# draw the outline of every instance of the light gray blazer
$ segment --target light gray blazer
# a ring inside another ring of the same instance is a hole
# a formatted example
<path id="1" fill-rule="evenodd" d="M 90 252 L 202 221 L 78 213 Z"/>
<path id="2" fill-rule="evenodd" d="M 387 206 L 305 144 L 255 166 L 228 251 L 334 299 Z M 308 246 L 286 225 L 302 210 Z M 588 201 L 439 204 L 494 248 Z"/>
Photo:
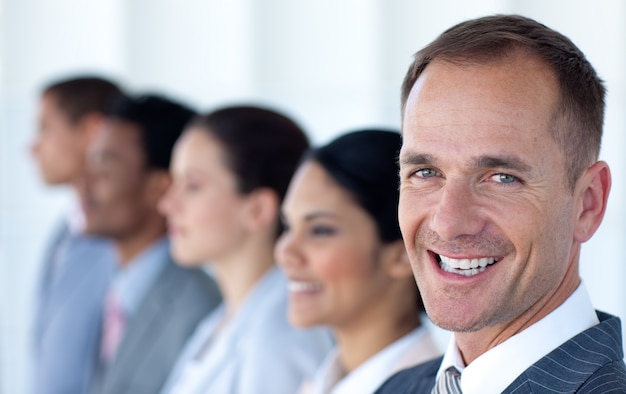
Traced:
<path id="1" fill-rule="evenodd" d="M 237 312 L 212 341 L 199 368 L 189 376 L 189 365 L 213 335 L 218 325 L 224 319 L 225 309 L 223 305 L 219 307 L 203 321 L 187 344 L 162 393 L 173 393 L 175 389 L 190 394 L 214 393 L 219 394 L 294 394 L 302 381 L 313 373 L 333 345 L 332 335 L 328 330 L 320 328 L 298 329 L 289 324 L 287 316 L 288 293 L 286 276 L 275 266 L 259 280 Z"/>
<path id="2" fill-rule="evenodd" d="M 198 323 L 216 306 L 222 301 L 217 285 L 207 274 L 199 270 L 178 267 L 170 260 L 146 295 L 135 314 L 129 321 L 115 358 L 109 366 L 99 365 L 92 386 L 91 394 L 146 394 L 159 393 L 182 348 Z"/>

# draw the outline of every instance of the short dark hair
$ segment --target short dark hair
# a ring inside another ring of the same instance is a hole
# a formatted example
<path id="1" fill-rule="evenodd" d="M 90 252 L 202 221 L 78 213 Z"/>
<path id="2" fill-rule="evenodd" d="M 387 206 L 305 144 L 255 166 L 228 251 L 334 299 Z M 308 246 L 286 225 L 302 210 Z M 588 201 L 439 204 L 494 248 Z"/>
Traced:
<path id="1" fill-rule="evenodd" d="M 82 76 L 73 78 L 55 81 L 45 86 L 42 93 L 45 95 L 49 94 L 53 95 L 58 106 L 71 122 L 75 124 L 79 121 L 86 115 L 91 112 L 104 113 L 107 111 L 113 99 L 121 94 L 121 89 L 113 82 L 101 77 L 91 76 Z"/>
<path id="2" fill-rule="evenodd" d="M 238 191 L 243 194 L 247 194 L 259 188 L 270 188 L 278 195 L 280 202 L 284 199 L 289 183 L 300 161 L 303 154 L 309 147 L 309 142 L 307 136 L 301 127 L 288 117 L 274 110 L 253 106 L 233 106 L 219 109 L 195 119 L 190 126 L 201 128 L 217 139 L 222 145 L 226 153 L 226 163 L 235 175 L 238 182 Z"/>
<path id="3" fill-rule="evenodd" d="M 312 150 L 306 155 L 306 159 L 318 162 L 331 176 L 334 180 L 348 191 L 359 205 L 372 217 L 376 224 L 379 236 L 383 242 L 391 242 L 402 239 L 398 219 L 399 181 L 397 159 L 401 144 L 401 137 L 398 131 L 383 129 L 363 129 L 344 134 L 325 145 Z"/>
<path id="4" fill-rule="evenodd" d="M 137 97 L 125 96 L 120 96 L 115 100 L 106 114 L 108 118 L 121 120 L 137 125 L 141 131 L 141 136 L 146 155 L 146 163 L 149 169 L 168 170 L 174 145 L 189 121 L 195 116 L 195 112 L 184 105 L 158 95 L 142 95 Z"/>
<path id="5" fill-rule="evenodd" d="M 407 99 L 414 84 L 429 63 L 436 59 L 456 64 L 484 64 L 502 59 L 521 51 L 526 51 L 542 60 L 551 67 L 558 81 L 560 90 L 560 99 L 554 111 L 551 130 L 553 137 L 564 153 L 569 187 L 573 189 L 575 183 L 586 168 L 598 159 L 602 135 L 605 103 L 605 88 L 602 81 L 584 55 L 570 39 L 538 22 L 529 18 L 516 15 L 494 15 L 466 21 L 451 27 L 423 49 L 416 53 L 403 82 L 401 101 L 404 114 Z"/>

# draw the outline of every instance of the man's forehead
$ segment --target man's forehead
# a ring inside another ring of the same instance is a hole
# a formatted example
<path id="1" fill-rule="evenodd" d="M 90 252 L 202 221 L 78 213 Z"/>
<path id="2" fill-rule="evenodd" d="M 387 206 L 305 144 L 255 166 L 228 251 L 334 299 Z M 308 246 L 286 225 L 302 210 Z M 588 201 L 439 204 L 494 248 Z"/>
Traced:
<path id="1" fill-rule="evenodd" d="M 499 86 L 503 84 L 517 88 L 521 93 L 525 92 L 530 93 L 535 92 L 537 89 L 552 95 L 559 93 L 559 85 L 555 71 L 542 59 L 527 50 L 517 50 L 506 55 L 487 60 L 473 61 L 469 59 L 434 59 L 426 66 L 411 88 L 405 105 L 405 109 L 409 107 L 409 102 L 417 100 L 427 90 L 428 95 L 445 96 L 452 90 L 459 91 L 467 91 L 487 85 Z"/>

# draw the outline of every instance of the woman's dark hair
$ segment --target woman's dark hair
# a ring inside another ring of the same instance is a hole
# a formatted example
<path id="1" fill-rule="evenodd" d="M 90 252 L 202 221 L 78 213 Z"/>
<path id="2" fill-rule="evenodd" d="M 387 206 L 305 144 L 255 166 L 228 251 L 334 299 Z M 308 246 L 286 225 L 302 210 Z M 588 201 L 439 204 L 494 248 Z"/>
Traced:
<path id="1" fill-rule="evenodd" d="M 236 106 L 223 108 L 194 119 L 189 126 L 202 128 L 221 143 L 226 153 L 226 163 L 236 176 L 240 193 L 247 194 L 259 188 L 268 188 L 274 190 L 282 203 L 292 176 L 309 144 L 306 134 L 293 120 L 275 111 L 263 108 L 251 106 Z"/>
<path id="2" fill-rule="evenodd" d="M 401 144 L 401 137 L 398 131 L 374 129 L 367 129 L 350 132 L 341 136 L 326 145 L 312 150 L 307 154 L 306 158 L 317 162 L 342 186 L 348 190 L 355 199 L 375 220 L 379 234 L 383 242 L 391 242 L 401 239 L 401 235 L 398 222 L 399 179 L 398 172 L 397 158 Z"/>

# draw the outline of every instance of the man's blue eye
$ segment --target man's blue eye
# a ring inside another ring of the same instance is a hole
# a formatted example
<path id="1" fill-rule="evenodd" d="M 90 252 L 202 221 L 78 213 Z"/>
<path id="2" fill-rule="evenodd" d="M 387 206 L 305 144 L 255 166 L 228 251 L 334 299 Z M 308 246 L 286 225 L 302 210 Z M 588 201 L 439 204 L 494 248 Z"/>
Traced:
<path id="1" fill-rule="evenodd" d="M 492 176 L 492 178 L 495 182 L 504 184 L 513 183 L 517 181 L 518 179 L 514 176 L 508 174 L 504 174 L 500 173 L 502 174 L 496 174 Z"/>
<path id="2" fill-rule="evenodd" d="M 428 178 L 437 176 L 437 174 L 438 174 L 436 170 L 429 168 L 425 168 L 427 169 L 421 169 L 417 171 L 416 172 L 417 175 L 422 178 Z"/>

